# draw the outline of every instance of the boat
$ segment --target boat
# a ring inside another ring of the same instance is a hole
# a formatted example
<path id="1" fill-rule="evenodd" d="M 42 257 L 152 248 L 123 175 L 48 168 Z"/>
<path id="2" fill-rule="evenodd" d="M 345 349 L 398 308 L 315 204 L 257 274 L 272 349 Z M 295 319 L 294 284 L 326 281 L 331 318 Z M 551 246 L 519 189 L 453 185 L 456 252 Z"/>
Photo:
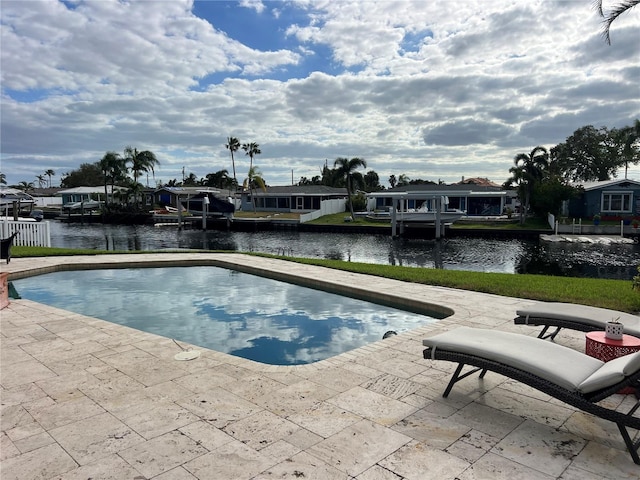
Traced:
<path id="1" fill-rule="evenodd" d="M 467 215 L 466 212 L 456 209 L 448 209 L 438 212 L 429 210 L 425 207 L 421 207 L 417 209 L 409 209 L 405 211 L 397 211 L 398 220 L 405 222 L 424 223 L 435 223 L 439 215 L 440 222 L 445 223 L 452 223 Z"/>
<path id="2" fill-rule="evenodd" d="M 436 211 L 429 210 L 424 203 L 420 208 L 414 209 L 396 210 L 396 222 L 412 223 L 433 224 L 437 221 Z M 466 212 L 458 209 L 446 209 L 439 212 L 440 222 L 447 224 L 453 223 L 466 215 Z M 377 212 L 368 214 L 367 217 L 374 220 L 383 220 L 392 221 L 393 207 L 387 212 Z"/>
<path id="3" fill-rule="evenodd" d="M 15 220 L 24 222 L 25 221 L 32 222 L 41 221 L 43 217 L 42 210 L 34 210 L 35 200 L 32 196 L 25 192 L 11 187 L 0 186 L 0 220 L 5 221 L 11 221 Z"/>
<path id="4" fill-rule="evenodd" d="M 93 200 L 84 200 L 86 201 L 75 202 L 66 204 L 62 206 L 63 211 L 67 211 L 82 210 L 86 211 L 99 210 L 104 202 Z"/>

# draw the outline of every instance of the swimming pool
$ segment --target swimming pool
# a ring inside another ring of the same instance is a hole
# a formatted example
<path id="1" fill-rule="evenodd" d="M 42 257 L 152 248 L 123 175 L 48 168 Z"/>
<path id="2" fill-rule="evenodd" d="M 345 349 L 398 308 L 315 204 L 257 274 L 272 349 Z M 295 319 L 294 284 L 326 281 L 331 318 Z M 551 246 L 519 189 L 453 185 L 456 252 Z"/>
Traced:
<path id="1" fill-rule="evenodd" d="M 56 272 L 12 281 L 19 295 L 23 298 L 214 350 L 272 365 L 291 365 L 311 363 L 337 355 L 381 339 L 386 331 L 402 332 L 437 321 L 436 316 L 427 316 L 267 278 L 218 267 L 206 266 L 189 266 L 67 271 Z"/>

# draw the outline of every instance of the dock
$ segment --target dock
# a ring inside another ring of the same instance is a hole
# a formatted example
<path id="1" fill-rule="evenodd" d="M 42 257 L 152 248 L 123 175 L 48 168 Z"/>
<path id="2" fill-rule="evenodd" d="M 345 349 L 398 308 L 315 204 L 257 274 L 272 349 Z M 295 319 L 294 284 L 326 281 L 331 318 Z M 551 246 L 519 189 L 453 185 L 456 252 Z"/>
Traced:
<path id="1" fill-rule="evenodd" d="M 629 244 L 638 243 L 638 237 L 629 238 L 620 236 L 608 235 L 588 235 L 566 234 L 540 234 L 540 240 L 548 242 L 582 243 L 603 244 L 605 245 L 610 244 Z"/>

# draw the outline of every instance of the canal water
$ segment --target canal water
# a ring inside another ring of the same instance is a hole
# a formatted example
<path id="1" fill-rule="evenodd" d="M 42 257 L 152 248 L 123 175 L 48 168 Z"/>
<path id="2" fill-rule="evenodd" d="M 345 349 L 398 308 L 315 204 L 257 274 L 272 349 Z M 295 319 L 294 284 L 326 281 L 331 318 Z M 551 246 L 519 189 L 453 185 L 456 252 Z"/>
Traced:
<path id="1" fill-rule="evenodd" d="M 640 244 L 617 244 L 611 245 L 568 243 L 548 243 L 537 240 L 514 238 L 446 238 L 439 240 L 392 238 L 388 235 L 376 234 L 317 233 L 289 231 L 233 232 L 214 230 L 182 229 L 172 227 L 103 225 L 99 224 L 69 224 L 51 220 L 51 239 L 53 247 L 130 251 L 135 250 L 197 249 L 268 253 L 292 256 L 405 266 L 519 274 L 523 273 L 632 280 L 640 263 Z"/>

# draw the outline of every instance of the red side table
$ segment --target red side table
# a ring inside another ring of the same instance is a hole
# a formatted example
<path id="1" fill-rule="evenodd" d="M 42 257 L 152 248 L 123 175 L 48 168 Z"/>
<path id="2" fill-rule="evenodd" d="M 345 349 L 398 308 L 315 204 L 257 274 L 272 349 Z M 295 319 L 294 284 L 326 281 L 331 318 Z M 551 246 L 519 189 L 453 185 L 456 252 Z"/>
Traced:
<path id="1" fill-rule="evenodd" d="M 593 331 L 586 334 L 586 340 L 585 353 L 590 356 L 598 359 L 607 362 L 616 358 L 640 351 L 640 338 L 624 334 L 622 340 L 615 340 L 606 337 L 604 331 Z M 635 393 L 635 388 L 631 387 L 626 387 L 618 393 L 625 394 Z"/>

